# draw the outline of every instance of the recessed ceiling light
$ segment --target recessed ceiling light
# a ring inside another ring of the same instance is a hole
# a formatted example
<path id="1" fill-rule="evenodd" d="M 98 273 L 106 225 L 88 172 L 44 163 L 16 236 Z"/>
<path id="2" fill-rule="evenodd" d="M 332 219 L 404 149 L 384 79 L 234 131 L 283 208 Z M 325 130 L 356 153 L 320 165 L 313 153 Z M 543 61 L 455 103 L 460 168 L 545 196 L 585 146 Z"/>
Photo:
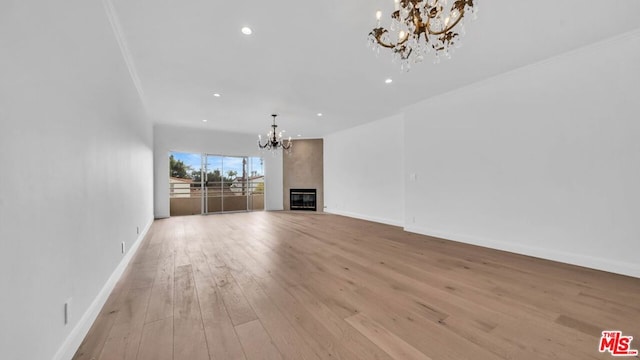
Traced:
<path id="1" fill-rule="evenodd" d="M 213 96 L 215 97 L 219 97 L 222 95 L 218 93 L 214 93 Z"/>
<path id="2" fill-rule="evenodd" d="M 393 82 L 394 81 L 390 78 L 387 78 L 385 81 L 386 84 L 389 84 Z"/>
<path id="3" fill-rule="evenodd" d="M 208 120 L 207 119 L 203 119 L 202 122 L 206 123 Z"/>
<path id="4" fill-rule="evenodd" d="M 247 35 L 251 35 L 252 33 L 252 29 L 248 27 L 243 27 L 241 30 L 243 34 Z"/>
<path id="5" fill-rule="evenodd" d="M 317 113 L 318 118 L 319 117 L 322 117 L 324 115 L 321 113 Z"/>

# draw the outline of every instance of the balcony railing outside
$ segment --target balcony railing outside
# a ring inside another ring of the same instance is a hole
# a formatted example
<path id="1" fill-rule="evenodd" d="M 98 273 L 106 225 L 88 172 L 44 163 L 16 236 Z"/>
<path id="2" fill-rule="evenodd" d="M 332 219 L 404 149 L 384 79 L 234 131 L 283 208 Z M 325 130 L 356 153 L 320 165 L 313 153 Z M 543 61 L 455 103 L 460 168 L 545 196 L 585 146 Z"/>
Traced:
<path id="1" fill-rule="evenodd" d="M 213 182 L 208 182 L 203 190 L 200 183 L 170 183 L 170 216 L 191 215 L 206 213 L 264 210 L 264 182 L 258 181 L 247 180 L 245 181 L 237 181 L 231 182 L 227 181 Z M 203 196 L 205 200 L 205 207 L 203 210 Z"/>

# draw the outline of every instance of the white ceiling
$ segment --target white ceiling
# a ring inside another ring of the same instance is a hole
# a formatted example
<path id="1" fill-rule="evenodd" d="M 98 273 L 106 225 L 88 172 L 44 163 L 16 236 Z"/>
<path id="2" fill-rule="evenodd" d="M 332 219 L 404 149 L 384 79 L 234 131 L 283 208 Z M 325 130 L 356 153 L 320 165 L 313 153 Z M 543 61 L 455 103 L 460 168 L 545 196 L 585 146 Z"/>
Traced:
<path id="1" fill-rule="evenodd" d="M 430 60 L 414 66 L 409 73 L 401 73 L 399 64 L 391 63 L 391 54 L 383 51 L 378 57 L 366 45 L 367 34 L 375 24 L 374 11 L 381 9 L 388 14 L 394 4 L 392 0 L 257 1 L 185 0 L 111 0 L 142 89 L 149 114 L 156 123 L 224 130 L 254 134 L 266 132 L 271 122 L 270 113 L 279 113 L 278 124 L 291 136 L 315 137 L 398 113 L 405 106 L 436 95 L 627 32 L 640 28 L 640 0 L 617 0 L 607 3 L 581 0 L 493 0 L 481 1 L 478 19 L 468 24 L 462 47 L 455 52 L 452 59 L 434 65 Z M 253 35 L 245 36 L 239 31 L 244 25 L 253 28 Z M 395 81 L 388 85 L 383 81 L 390 76 Z M 388 16 L 383 16 L 383 24 L 388 24 Z M 221 97 L 215 98 L 212 93 L 222 93 Z"/>

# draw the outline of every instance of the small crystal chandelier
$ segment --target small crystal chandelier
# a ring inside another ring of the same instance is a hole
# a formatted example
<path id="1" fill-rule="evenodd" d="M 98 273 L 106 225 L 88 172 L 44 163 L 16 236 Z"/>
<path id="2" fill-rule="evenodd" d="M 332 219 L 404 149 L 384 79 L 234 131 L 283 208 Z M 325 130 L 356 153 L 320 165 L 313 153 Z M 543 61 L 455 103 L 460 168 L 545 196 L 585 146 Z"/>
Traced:
<path id="1" fill-rule="evenodd" d="M 262 145 L 261 135 L 258 135 L 258 145 L 260 149 L 265 149 L 274 151 L 280 148 L 284 150 L 290 150 L 292 146 L 291 136 L 286 143 L 282 140 L 283 134 L 283 130 L 278 133 L 276 132 L 277 126 L 275 122 L 276 120 L 277 114 L 272 114 L 273 119 L 272 130 L 268 132 L 267 137 L 266 143 Z"/>
<path id="2" fill-rule="evenodd" d="M 453 48 L 460 45 L 459 39 L 464 33 L 464 19 L 467 12 L 473 14 L 476 19 L 478 9 L 477 0 L 394 0 L 395 10 L 391 15 L 392 20 L 390 30 L 397 35 L 397 40 L 392 40 L 391 32 L 380 25 L 381 11 L 376 11 L 377 25 L 369 34 L 369 46 L 378 51 L 382 47 L 392 49 L 394 53 L 394 60 L 400 58 L 402 70 L 408 71 L 411 63 L 417 63 L 422 61 L 427 53 L 434 49 L 435 55 L 435 62 L 439 62 L 441 56 L 449 58 Z M 450 1 L 454 2 L 449 8 L 448 4 Z"/>

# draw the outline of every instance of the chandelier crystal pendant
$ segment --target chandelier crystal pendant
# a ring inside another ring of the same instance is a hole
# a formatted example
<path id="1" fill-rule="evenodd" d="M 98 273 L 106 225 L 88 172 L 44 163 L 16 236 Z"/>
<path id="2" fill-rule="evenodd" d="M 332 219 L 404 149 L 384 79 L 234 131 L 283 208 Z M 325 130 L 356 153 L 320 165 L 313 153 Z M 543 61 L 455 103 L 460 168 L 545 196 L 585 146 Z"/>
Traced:
<path id="1" fill-rule="evenodd" d="M 389 30 L 380 26 L 382 11 L 376 11 L 377 26 L 369 33 L 368 44 L 376 51 L 383 47 L 391 49 L 394 54 L 394 59 L 400 59 L 402 70 L 409 71 L 411 64 L 420 62 L 424 59 L 425 55 L 433 50 L 435 54 L 434 62 L 439 62 L 442 56 L 449 58 L 453 48 L 460 46 L 460 38 L 464 33 L 465 15 L 472 13 L 475 20 L 478 11 L 477 0 L 394 0 L 395 9 L 391 16 L 392 21 Z"/>
<path id="2" fill-rule="evenodd" d="M 266 141 L 263 145 L 261 135 L 258 135 L 258 145 L 260 149 L 272 150 L 273 151 L 280 149 L 286 150 L 290 150 L 292 148 L 292 144 L 291 137 L 289 137 L 286 143 L 283 140 L 283 131 L 277 132 L 276 117 L 279 115 L 275 114 L 272 114 L 273 119 L 272 130 L 268 132 Z"/>

